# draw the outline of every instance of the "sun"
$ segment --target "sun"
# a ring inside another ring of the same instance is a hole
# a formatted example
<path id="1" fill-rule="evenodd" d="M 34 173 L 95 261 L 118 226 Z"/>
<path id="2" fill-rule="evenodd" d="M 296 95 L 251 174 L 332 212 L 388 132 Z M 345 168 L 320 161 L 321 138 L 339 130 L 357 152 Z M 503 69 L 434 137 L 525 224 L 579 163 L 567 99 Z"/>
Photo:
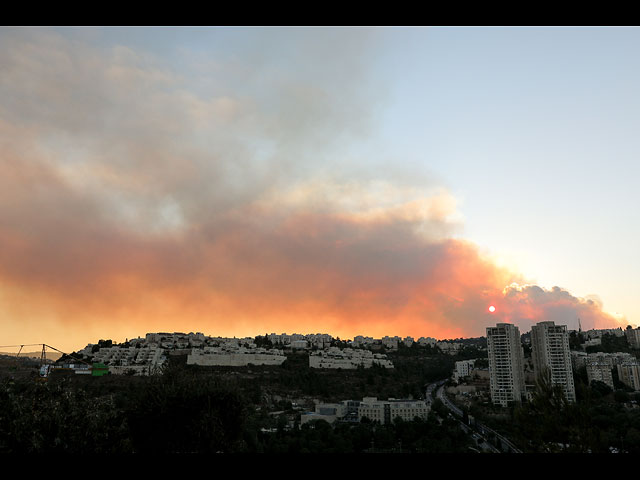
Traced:
<path id="1" fill-rule="evenodd" d="M 490 305 L 488 310 L 490 311 L 488 312 L 494 313 L 496 311 L 496 307 L 494 305 Z"/>

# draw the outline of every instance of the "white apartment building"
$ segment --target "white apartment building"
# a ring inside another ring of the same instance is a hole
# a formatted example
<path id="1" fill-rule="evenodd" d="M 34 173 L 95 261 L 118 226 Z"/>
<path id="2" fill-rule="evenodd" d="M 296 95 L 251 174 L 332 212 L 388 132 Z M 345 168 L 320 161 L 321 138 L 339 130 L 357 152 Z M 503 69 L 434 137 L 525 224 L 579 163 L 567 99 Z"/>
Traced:
<path id="1" fill-rule="evenodd" d="M 620 327 L 613 329 L 593 329 L 582 332 L 582 335 L 587 339 L 600 338 L 604 335 L 611 335 L 620 337 L 625 335 L 625 331 Z"/>
<path id="2" fill-rule="evenodd" d="M 457 382 L 461 379 L 470 375 L 470 373 L 474 366 L 475 360 L 464 360 L 455 362 L 455 368 L 453 374 L 453 379 Z"/>
<path id="3" fill-rule="evenodd" d="M 346 349 L 340 349 L 335 346 L 323 351 L 311 352 L 309 355 L 309 365 L 311 368 L 350 369 L 355 369 L 359 367 L 369 368 L 374 364 L 387 368 L 393 368 L 393 363 L 387 359 L 386 355 L 379 354 L 375 354 L 368 350 L 354 349 L 350 348 Z"/>
<path id="4" fill-rule="evenodd" d="M 637 360 L 632 362 L 627 362 L 617 365 L 618 376 L 621 382 L 632 388 L 636 391 L 640 391 L 640 364 Z"/>
<path id="5" fill-rule="evenodd" d="M 373 337 L 367 337 L 361 335 L 355 336 L 351 343 L 356 347 L 368 346 L 372 345 L 376 342 L 375 341 Z"/>
<path id="6" fill-rule="evenodd" d="M 423 346 L 427 345 L 428 346 L 434 346 L 436 345 L 438 341 L 434 338 L 430 337 L 421 337 L 418 339 L 418 343 Z"/>
<path id="7" fill-rule="evenodd" d="M 399 344 L 402 340 L 400 337 L 396 336 L 392 337 L 388 336 L 386 336 L 381 339 L 382 344 L 385 348 L 392 349 L 397 349 Z"/>
<path id="8" fill-rule="evenodd" d="M 560 385 L 568 401 L 575 402 L 576 398 L 569 342 L 569 336 L 566 325 L 557 325 L 552 321 L 544 321 L 532 326 L 531 335 L 532 357 L 534 368 L 534 374 L 539 377 L 549 371 L 552 385 Z"/>
<path id="9" fill-rule="evenodd" d="M 360 421 L 365 417 L 373 421 L 377 421 L 381 424 L 387 424 L 392 422 L 395 418 L 399 417 L 406 421 L 413 421 L 416 417 L 426 419 L 429 413 L 430 408 L 425 401 L 417 400 L 398 400 L 393 398 L 386 400 L 379 400 L 375 397 L 364 397 L 358 408 L 358 418 Z"/>
<path id="10" fill-rule="evenodd" d="M 593 381 L 599 381 L 604 383 L 610 387 L 610 388 L 614 389 L 613 377 L 612 373 L 613 365 L 608 362 L 587 362 L 586 365 L 587 378 L 589 385 Z"/>
<path id="11" fill-rule="evenodd" d="M 346 400 L 339 403 L 322 403 L 316 404 L 315 411 L 306 413 L 301 415 L 301 424 L 321 419 L 333 424 L 336 420 L 345 420 L 361 422 L 364 418 L 384 424 L 392 423 L 398 416 L 406 421 L 413 421 L 416 417 L 426 419 L 430 411 L 430 407 L 425 401 L 400 399 L 379 400 L 375 397 L 365 397 L 362 401 Z"/>
<path id="12" fill-rule="evenodd" d="M 577 368 L 583 367 L 590 363 L 607 363 L 613 368 L 620 363 L 631 362 L 635 361 L 635 358 L 632 354 L 624 352 L 616 352 L 612 353 L 606 352 L 599 352 L 589 353 L 577 351 L 572 351 L 571 354 L 573 366 Z"/>
<path id="13" fill-rule="evenodd" d="M 256 365 L 281 365 L 287 358 L 281 350 L 273 349 L 254 348 L 248 349 L 244 347 L 226 346 L 228 347 L 205 347 L 202 349 L 192 349 L 191 353 L 187 356 L 187 365 L 215 366 L 248 366 L 249 364 Z"/>
<path id="14" fill-rule="evenodd" d="M 505 406 L 512 402 L 520 403 L 526 394 L 524 378 L 524 355 L 518 326 L 506 323 L 499 323 L 494 327 L 486 328 L 490 379 L 490 395 L 493 403 Z"/>
<path id="15" fill-rule="evenodd" d="M 635 349 L 640 349 L 640 328 L 636 328 L 634 329 L 629 326 L 625 331 L 625 335 L 630 346 Z"/>

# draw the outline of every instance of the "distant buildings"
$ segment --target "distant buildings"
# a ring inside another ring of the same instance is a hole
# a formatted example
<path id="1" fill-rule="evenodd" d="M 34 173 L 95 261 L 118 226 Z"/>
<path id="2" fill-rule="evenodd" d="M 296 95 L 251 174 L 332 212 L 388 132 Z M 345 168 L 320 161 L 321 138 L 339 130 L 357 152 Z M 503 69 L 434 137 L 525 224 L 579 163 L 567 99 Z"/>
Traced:
<path id="1" fill-rule="evenodd" d="M 234 338 L 212 337 L 201 333 L 155 332 L 117 344 L 109 340 L 101 340 L 96 344 L 90 344 L 78 352 L 85 360 L 104 363 L 112 374 L 149 375 L 159 372 L 169 357 L 179 355 L 186 356 L 186 363 L 190 365 L 239 367 L 253 365 L 280 365 L 287 359 L 285 352 L 309 352 L 309 364 L 311 368 L 349 369 L 368 368 L 374 365 L 393 369 L 393 364 L 383 352 L 404 348 L 412 349 L 436 346 L 445 353 L 454 354 L 465 346 L 461 343 L 421 337 L 416 341 L 413 337 L 386 336 L 378 339 L 358 335 L 351 341 L 341 341 L 328 334 L 267 334 L 257 337 Z"/>
<path id="2" fill-rule="evenodd" d="M 622 363 L 616 366 L 618 375 L 620 381 L 631 388 L 636 391 L 640 391 L 640 363 L 636 361 Z"/>
<path id="3" fill-rule="evenodd" d="M 613 375 L 612 372 L 613 366 L 608 362 L 588 362 L 586 364 L 587 380 L 589 384 L 594 381 L 599 381 L 607 385 L 612 389 L 614 389 Z"/>
<path id="4" fill-rule="evenodd" d="M 385 401 L 372 397 L 365 397 L 359 406 L 358 413 L 358 417 L 360 421 L 366 417 L 373 421 L 377 421 L 383 424 L 391 423 L 394 419 L 399 417 L 406 421 L 411 421 L 417 418 L 427 418 L 430 408 L 425 401 L 419 400 L 402 400 L 390 399 Z"/>
<path id="5" fill-rule="evenodd" d="M 206 347 L 202 349 L 192 349 L 191 353 L 187 356 L 187 365 L 215 366 L 233 366 L 264 365 L 280 365 L 287 359 L 282 350 L 258 348 L 249 349 L 244 347 L 233 348 L 233 349 L 221 347 Z"/>
<path id="6" fill-rule="evenodd" d="M 463 347 L 463 344 L 459 342 L 437 342 L 436 345 L 441 352 L 453 355 L 457 354 Z"/>
<path id="7" fill-rule="evenodd" d="M 435 346 L 438 342 L 435 338 L 429 337 L 420 337 L 417 342 L 419 344 L 423 346 Z"/>
<path id="8" fill-rule="evenodd" d="M 625 336 L 625 332 L 619 327 L 614 329 L 593 329 L 581 332 L 584 337 L 589 340 L 596 338 L 600 338 L 604 335 L 610 335 L 620 337 Z"/>
<path id="9" fill-rule="evenodd" d="M 366 397 L 361 401 L 348 400 L 337 403 L 326 404 L 322 403 L 316 405 L 315 412 L 311 412 L 301 415 L 301 425 L 310 421 L 321 419 L 333 424 L 336 420 L 360 422 L 365 418 L 381 424 L 390 424 L 398 417 L 405 421 L 413 421 L 416 417 L 426 419 L 430 411 L 430 407 L 424 400 L 417 400 L 397 399 L 379 400 L 375 397 Z"/>
<path id="10" fill-rule="evenodd" d="M 519 330 L 515 325 L 504 323 L 499 323 L 494 327 L 487 327 L 486 331 L 490 379 L 490 394 L 493 403 L 506 406 L 513 402 L 520 403 L 526 394 L 524 378 L 524 355 Z"/>
<path id="11" fill-rule="evenodd" d="M 626 363 L 631 364 L 637 360 L 632 354 L 620 352 L 612 353 L 599 352 L 591 353 L 572 351 L 572 363 L 575 368 L 585 367 L 587 374 L 587 380 L 590 385 L 592 381 L 601 381 L 613 389 L 615 389 L 613 378 L 613 371 L 618 365 Z"/>
<path id="12" fill-rule="evenodd" d="M 640 349 L 640 327 L 634 329 L 630 326 L 628 326 L 624 333 L 626 337 L 630 347 L 636 349 Z"/>
<path id="13" fill-rule="evenodd" d="M 392 337 L 386 336 L 381 338 L 382 344 L 385 348 L 390 349 L 397 349 L 399 344 L 402 340 L 400 337 L 396 336 Z"/>
<path id="14" fill-rule="evenodd" d="M 309 351 L 309 364 L 311 368 L 329 368 L 354 369 L 360 367 L 368 368 L 377 365 L 387 368 L 393 368 L 393 364 L 383 353 L 374 353 L 370 349 L 384 344 L 391 349 L 397 349 L 400 341 L 405 347 L 410 347 L 414 342 L 413 338 L 387 337 L 376 340 L 370 337 L 357 337 L 351 343 L 354 347 L 359 346 L 365 348 L 349 348 L 341 349 L 331 346 L 336 340 L 329 334 L 271 334 L 261 337 L 263 341 L 260 347 L 256 344 L 257 338 L 236 338 L 210 337 L 201 333 L 159 332 L 147 334 L 144 338 L 139 337 L 121 344 L 113 344 L 110 340 L 88 345 L 78 353 L 91 360 L 107 365 L 110 373 L 119 374 L 149 375 L 159 371 L 170 355 L 186 355 L 186 364 L 206 366 L 227 366 L 238 367 L 252 365 L 281 365 L 286 359 L 285 350 Z"/>
<path id="15" fill-rule="evenodd" d="M 561 387 L 568 401 L 575 402 L 576 398 L 569 342 L 569 336 L 566 325 L 556 325 L 551 321 L 545 321 L 532 326 L 531 335 L 532 357 L 536 379 L 548 374 L 552 385 L 557 385 Z"/>
<path id="16" fill-rule="evenodd" d="M 367 337 L 360 335 L 356 336 L 355 336 L 351 343 L 355 347 L 365 347 L 373 345 L 375 341 L 373 337 Z"/>
<path id="17" fill-rule="evenodd" d="M 267 339 L 274 345 L 286 347 L 290 347 L 294 349 L 315 348 L 323 349 L 329 347 L 334 340 L 332 336 L 328 334 L 309 334 L 305 335 L 301 334 L 287 334 L 285 333 L 279 334 L 272 333 L 267 335 Z"/>
<path id="18" fill-rule="evenodd" d="M 322 351 L 310 352 L 309 357 L 309 365 L 311 368 L 344 369 L 355 369 L 359 367 L 370 368 L 375 364 L 385 368 L 393 368 L 393 364 L 384 354 L 375 354 L 368 350 L 354 349 L 341 349 L 334 347 Z"/>
<path id="19" fill-rule="evenodd" d="M 474 366 L 475 360 L 464 360 L 455 362 L 455 368 L 453 374 L 453 379 L 457 382 L 461 379 L 469 376 L 471 371 Z"/>

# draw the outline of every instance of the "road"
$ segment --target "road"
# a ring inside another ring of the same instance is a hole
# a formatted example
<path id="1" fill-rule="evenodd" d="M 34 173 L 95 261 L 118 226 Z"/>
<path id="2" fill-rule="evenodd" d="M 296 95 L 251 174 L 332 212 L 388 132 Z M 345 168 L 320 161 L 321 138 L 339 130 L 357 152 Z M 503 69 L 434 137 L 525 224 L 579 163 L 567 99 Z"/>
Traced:
<path id="1" fill-rule="evenodd" d="M 433 392 L 437 387 L 436 398 L 440 399 L 445 406 L 453 413 L 452 417 L 457 419 L 460 423 L 462 428 L 473 437 L 479 447 L 482 447 L 485 451 L 489 451 L 495 453 L 523 453 L 514 444 L 505 437 L 477 421 L 472 425 L 467 425 L 462 421 L 463 415 L 462 410 L 452 403 L 446 396 L 444 385 L 447 380 L 442 380 L 431 384 L 427 386 L 426 397 L 430 403 Z M 498 449 L 492 442 L 489 442 L 488 438 L 499 439 L 502 449 Z"/>

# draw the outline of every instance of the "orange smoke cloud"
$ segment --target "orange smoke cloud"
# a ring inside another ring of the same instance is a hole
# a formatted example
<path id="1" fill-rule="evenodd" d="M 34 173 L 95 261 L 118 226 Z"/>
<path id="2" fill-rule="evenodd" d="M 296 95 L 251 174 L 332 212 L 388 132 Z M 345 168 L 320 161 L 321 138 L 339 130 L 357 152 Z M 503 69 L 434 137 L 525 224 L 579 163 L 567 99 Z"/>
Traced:
<path id="1" fill-rule="evenodd" d="M 5 299 L 4 309 L 33 324 L 43 312 L 59 324 L 60 333 L 73 338 L 90 326 L 102 328 L 101 338 L 115 332 L 130 337 L 152 331 L 203 331 L 212 335 L 241 336 L 277 332 L 326 332 L 347 339 L 359 334 L 375 336 L 394 335 L 428 336 L 446 338 L 483 335 L 485 327 L 498 319 L 522 325 L 547 319 L 570 323 L 579 316 L 584 322 L 605 323 L 610 320 L 593 301 L 582 301 L 557 288 L 547 291 L 535 286 L 504 288 L 521 278 L 484 258 L 473 243 L 440 235 L 446 222 L 441 214 L 423 217 L 405 215 L 403 209 L 393 208 L 386 215 L 366 217 L 328 211 L 275 210 L 254 205 L 228 212 L 212 221 L 162 233 L 142 235 L 100 219 L 100 211 L 88 200 L 80 203 L 54 176 L 31 177 L 30 191 L 50 189 L 43 197 L 20 198 L 21 216 L 3 224 L 0 282 L 19 292 L 28 292 L 28 304 L 16 304 L 18 297 Z M 499 306 L 495 318 L 486 309 L 491 302 Z M 11 209 L 5 207 L 2 219 L 6 219 Z M 84 204 L 80 210 L 69 205 Z M 424 231 L 436 232 L 431 238 Z"/>
<path id="2" fill-rule="evenodd" d="M 0 32 L 7 47 L 0 52 L 0 115 L 0 333 L 4 344 L 38 341 L 72 351 L 100 338 L 124 339 L 154 331 L 201 331 L 210 335 L 239 336 L 276 332 L 329 333 L 339 337 L 401 335 L 447 338 L 484 335 L 485 327 L 499 320 L 525 324 L 546 319 L 570 323 L 573 317 L 601 326 L 612 322 L 596 303 L 576 298 L 561 289 L 508 288 L 504 286 L 527 283 L 522 276 L 495 265 L 473 243 L 452 237 L 460 223 L 453 195 L 417 174 L 388 167 L 376 174 L 370 164 L 350 165 L 358 178 L 339 168 L 340 148 L 351 133 L 366 131 L 361 76 L 345 70 L 352 62 L 337 62 L 339 92 L 307 84 L 308 78 L 275 83 L 238 94 L 224 89 L 239 84 L 221 73 L 199 79 L 202 83 L 215 76 L 217 97 L 203 98 L 190 91 L 181 76 L 158 66 L 154 59 L 120 46 L 100 51 L 50 32 L 41 36 L 20 30 Z M 349 51 L 344 42 L 332 42 L 340 48 L 323 58 L 339 59 L 345 52 L 362 59 L 359 43 Z M 320 62 L 309 65 L 309 73 L 321 67 L 324 74 L 330 65 Z M 499 309 L 492 316 L 486 309 L 492 302 Z M 322 97 L 299 92 L 322 92 Z M 246 78 L 262 78 L 257 71 Z"/>

